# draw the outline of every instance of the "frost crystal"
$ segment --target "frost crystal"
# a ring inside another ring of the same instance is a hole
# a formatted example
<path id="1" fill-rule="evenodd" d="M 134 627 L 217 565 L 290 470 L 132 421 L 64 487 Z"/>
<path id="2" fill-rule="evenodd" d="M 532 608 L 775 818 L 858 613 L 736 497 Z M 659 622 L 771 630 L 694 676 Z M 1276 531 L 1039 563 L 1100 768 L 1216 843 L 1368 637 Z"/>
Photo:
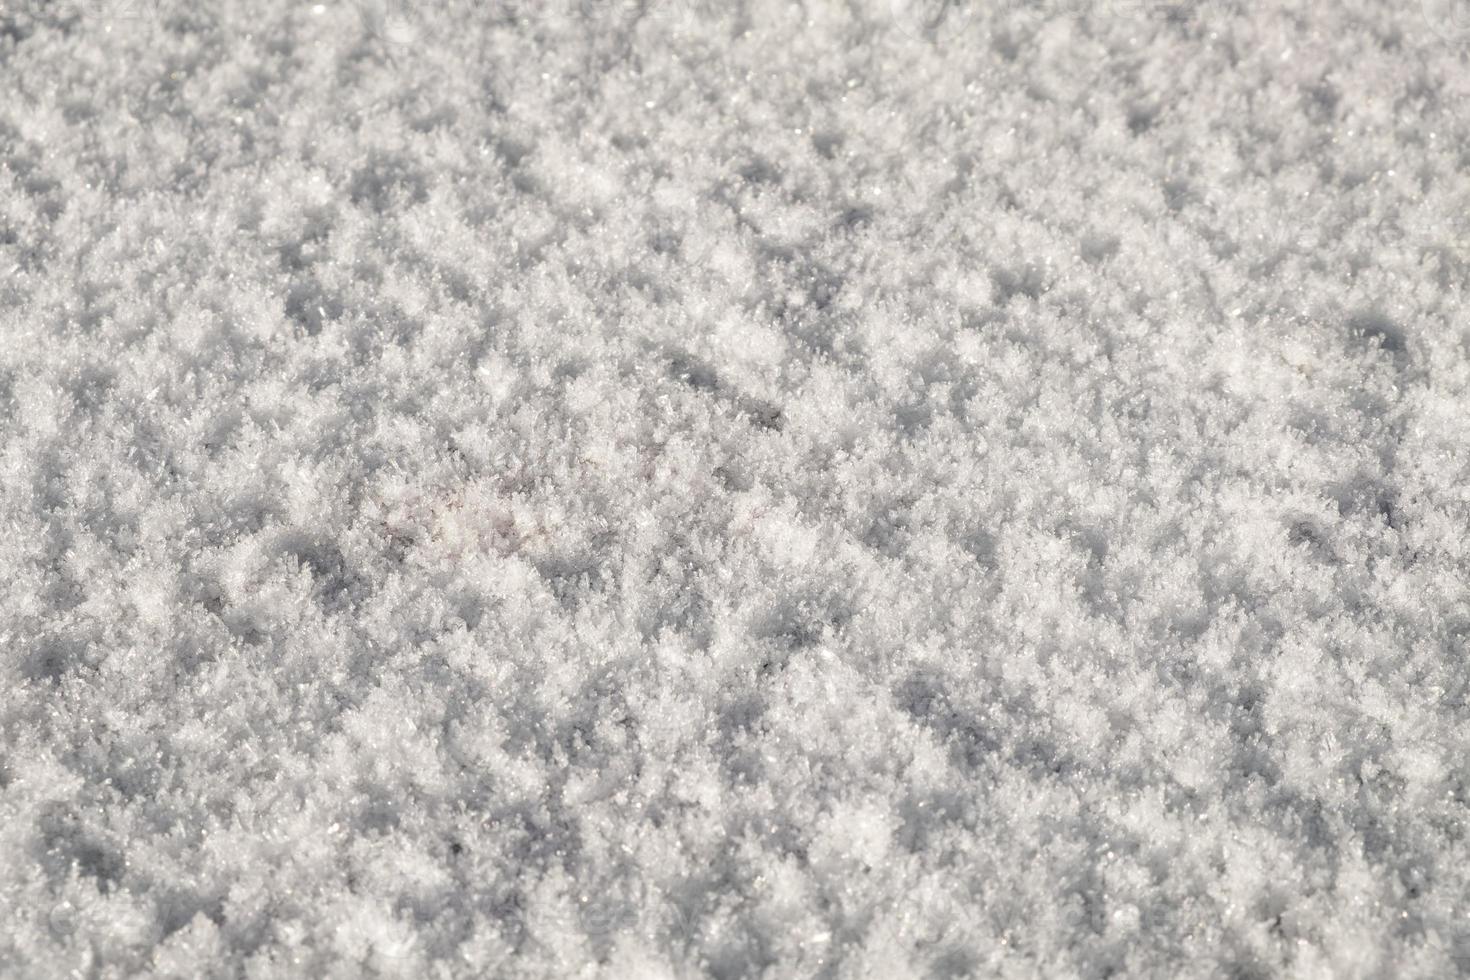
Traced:
<path id="1" fill-rule="evenodd" d="M 17 2 L 0 16 L 0 978 L 127 977 L 1447 977 L 1470 974 L 1470 756 L 1469 229 L 1464 5 L 788 0 Z"/>

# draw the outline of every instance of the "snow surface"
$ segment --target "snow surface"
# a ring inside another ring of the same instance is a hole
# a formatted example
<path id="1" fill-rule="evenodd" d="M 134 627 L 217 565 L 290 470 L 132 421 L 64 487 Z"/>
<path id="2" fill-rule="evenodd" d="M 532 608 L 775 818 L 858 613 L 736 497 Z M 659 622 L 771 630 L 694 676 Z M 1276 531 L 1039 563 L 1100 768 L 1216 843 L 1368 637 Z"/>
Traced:
<path id="1" fill-rule="evenodd" d="M 1158 4 L 1151 0 L 530 2 L 4 0 L 0 29 L 0 977 L 57 977 L 1445 977 L 1470 974 L 1470 473 L 1470 11 L 1455 0 Z"/>

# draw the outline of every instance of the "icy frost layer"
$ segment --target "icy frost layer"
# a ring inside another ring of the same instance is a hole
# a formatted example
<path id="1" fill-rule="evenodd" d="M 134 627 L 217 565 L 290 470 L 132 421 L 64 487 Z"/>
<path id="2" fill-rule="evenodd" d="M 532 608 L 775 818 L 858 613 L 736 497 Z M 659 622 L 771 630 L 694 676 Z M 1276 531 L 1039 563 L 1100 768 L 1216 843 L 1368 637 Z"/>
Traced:
<path id="1" fill-rule="evenodd" d="M 1467 655 L 1467 270 L 1467 46 L 1453 21 L 1407 4 L 986 3 L 931 20 L 875 2 L 411 5 L 22 3 L 0 12 L 0 975 L 59 976 L 714 976 L 1446 976 L 1470 971 Z"/>

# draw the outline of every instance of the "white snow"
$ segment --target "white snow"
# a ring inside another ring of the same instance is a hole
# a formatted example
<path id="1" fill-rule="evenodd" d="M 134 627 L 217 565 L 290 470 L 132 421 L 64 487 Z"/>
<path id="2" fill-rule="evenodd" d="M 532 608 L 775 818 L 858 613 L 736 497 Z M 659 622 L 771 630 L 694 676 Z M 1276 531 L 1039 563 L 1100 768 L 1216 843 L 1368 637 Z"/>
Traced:
<path id="1" fill-rule="evenodd" d="M 1470 974 L 1470 471 L 1470 114 L 1470 32 L 1457 4 L 666 0 L 348 1 L 17 0 L 0 8 L 0 977 L 1087 977 L 1443 977 Z"/>

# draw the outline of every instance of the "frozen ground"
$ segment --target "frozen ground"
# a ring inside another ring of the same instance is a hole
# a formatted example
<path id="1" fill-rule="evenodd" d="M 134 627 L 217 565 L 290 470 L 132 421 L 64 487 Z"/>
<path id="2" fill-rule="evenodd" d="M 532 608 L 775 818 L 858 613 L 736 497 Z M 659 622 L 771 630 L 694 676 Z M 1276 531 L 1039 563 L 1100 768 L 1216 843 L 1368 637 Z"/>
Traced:
<path id="1" fill-rule="evenodd" d="M 1444 4 L 1019 2 L 895 11 L 889 1 L 408 4 L 4 0 L 0 34 L 0 977 L 366 977 L 1447 977 L 1470 973 L 1470 473 L 1470 320 L 1470 9 Z"/>

